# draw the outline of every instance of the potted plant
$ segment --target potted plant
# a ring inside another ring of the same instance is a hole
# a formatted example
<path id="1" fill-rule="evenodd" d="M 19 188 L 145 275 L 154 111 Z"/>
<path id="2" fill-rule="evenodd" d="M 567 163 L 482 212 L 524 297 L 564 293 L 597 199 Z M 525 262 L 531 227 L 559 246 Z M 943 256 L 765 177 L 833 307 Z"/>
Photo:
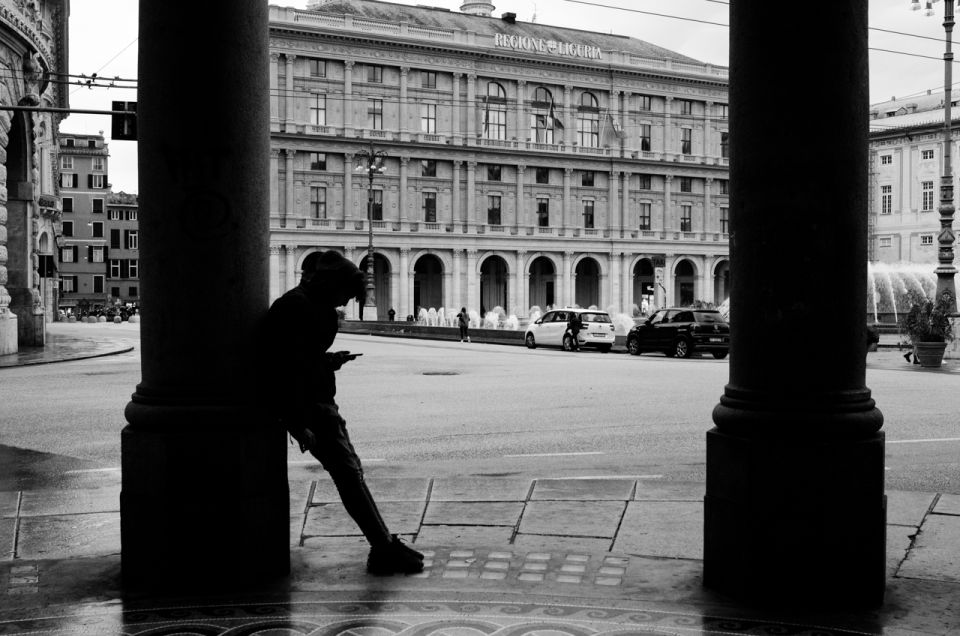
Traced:
<path id="1" fill-rule="evenodd" d="M 944 291 L 934 300 L 925 299 L 911 293 L 911 305 L 909 311 L 900 321 L 900 327 L 913 346 L 915 355 L 923 367 L 940 367 L 947 343 L 953 340 L 952 326 L 949 315 L 952 303 L 950 292 Z"/>

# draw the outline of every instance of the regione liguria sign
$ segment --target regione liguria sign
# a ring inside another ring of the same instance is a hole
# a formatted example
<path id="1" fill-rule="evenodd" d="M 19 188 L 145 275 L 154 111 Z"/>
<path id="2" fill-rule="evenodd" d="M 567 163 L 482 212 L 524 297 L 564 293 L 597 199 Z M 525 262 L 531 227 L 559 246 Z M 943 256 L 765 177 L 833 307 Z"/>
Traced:
<path id="1" fill-rule="evenodd" d="M 526 36 L 510 35 L 497 32 L 495 36 L 495 47 L 500 48 L 505 48 L 517 51 L 524 51 L 544 53 L 562 56 L 575 57 L 591 59 L 602 59 L 602 52 L 600 48 L 595 46 L 550 40 Z"/>

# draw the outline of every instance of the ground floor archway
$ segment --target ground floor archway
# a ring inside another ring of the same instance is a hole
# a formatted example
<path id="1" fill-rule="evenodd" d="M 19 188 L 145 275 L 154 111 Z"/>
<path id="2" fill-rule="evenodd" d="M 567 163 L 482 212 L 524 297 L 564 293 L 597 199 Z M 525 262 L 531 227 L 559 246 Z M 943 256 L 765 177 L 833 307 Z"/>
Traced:
<path id="1" fill-rule="evenodd" d="M 389 261 L 381 254 L 375 252 L 374 257 L 374 287 L 377 312 L 377 319 L 385 319 L 388 311 L 393 305 L 393 301 L 390 286 L 390 274 L 391 270 Z M 361 271 L 366 275 L 368 255 L 365 255 L 361 261 L 360 266 Z M 363 317 L 363 306 L 361 305 L 359 309 L 361 320 Z"/>
<path id="2" fill-rule="evenodd" d="M 509 272 L 506 262 L 499 256 L 494 255 L 489 257 L 482 262 L 480 270 L 480 311 L 482 316 L 496 307 L 500 307 L 506 312 L 510 310 L 508 306 L 508 280 Z"/>
<path id="3" fill-rule="evenodd" d="M 650 310 L 655 304 L 655 273 L 652 260 L 645 258 L 638 261 L 634 267 L 633 274 L 633 286 L 631 303 L 641 312 Z"/>
<path id="4" fill-rule="evenodd" d="M 581 307 L 599 306 L 601 301 L 600 294 L 600 267 L 595 259 L 587 257 L 579 261 L 576 266 L 575 273 L 575 303 Z"/>
<path id="5" fill-rule="evenodd" d="M 674 270 L 674 302 L 676 306 L 688 306 L 692 305 L 695 299 L 695 278 L 696 272 L 694 266 L 689 260 L 683 259 L 678 262 Z"/>
<path id="6" fill-rule="evenodd" d="M 730 265 L 729 261 L 723 260 L 718 263 L 714 271 L 714 303 L 718 305 L 722 304 L 730 296 L 730 285 L 731 281 L 730 274 Z"/>
<path id="7" fill-rule="evenodd" d="M 418 317 L 420 308 L 438 310 L 443 308 L 443 265 L 437 256 L 430 254 L 419 257 L 414 265 L 413 295 L 414 315 Z"/>
<path id="8" fill-rule="evenodd" d="M 543 310 L 556 304 L 556 270 L 551 260 L 543 256 L 539 256 L 530 264 L 529 273 L 529 305 L 539 307 Z"/>

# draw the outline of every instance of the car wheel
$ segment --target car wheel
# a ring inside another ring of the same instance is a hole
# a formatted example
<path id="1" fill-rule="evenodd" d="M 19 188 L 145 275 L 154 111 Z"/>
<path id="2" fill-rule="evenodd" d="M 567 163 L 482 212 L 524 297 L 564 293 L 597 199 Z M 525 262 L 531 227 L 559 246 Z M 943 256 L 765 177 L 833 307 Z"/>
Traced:
<path id="1" fill-rule="evenodd" d="M 680 338 L 674 343 L 673 352 L 677 358 L 686 358 L 690 357 L 692 348 L 686 339 Z"/>
<path id="2" fill-rule="evenodd" d="M 627 342 L 627 348 L 628 352 L 632 355 L 640 355 L 640 344 L 638 338 L 634 337 L 635 338 L 629 338 Z"/>
<path id="3" fill-rule="evenodd" d="M 532 349 L 536 349 L 536 344 L 534 336 L 532 333 L 528 333 L 525 338 L 525 344 L 527 348 Z"/>
<path id="4" fill-rule="evenodd" d="M 573 349 L 572 339 L 571 336 L 564 336 L 563 340 L 562 347 L 564 351 L 572 351 Z"/>
<path id="5" fill-rule="evenodd" d="M 716 351 L 712 352 L 712 354 L 715 359 L 723 359 L 727 357 L 728 353 L 727 351 Z"/>
<path id="6" fill-rule="evenodd" d="M 611 345 L 598 345 L 598 350 L 603 353 L 608 353 L 611 349 Z"/>

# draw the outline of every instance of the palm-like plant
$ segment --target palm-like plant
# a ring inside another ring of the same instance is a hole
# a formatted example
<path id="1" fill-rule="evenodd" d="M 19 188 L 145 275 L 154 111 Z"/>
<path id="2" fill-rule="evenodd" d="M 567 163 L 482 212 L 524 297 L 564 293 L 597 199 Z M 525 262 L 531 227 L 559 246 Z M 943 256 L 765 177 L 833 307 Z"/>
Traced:
<path id="1" fill-rule="evenodd" d="M 948 342 L 953 340 L 952 326 L 949 317 L 949 311 L 951 304 L 950 291 L 943 291 L 935 300 L 925 299 L 915 292 L 911 292 L 910 297 L 911 304 L 908 312 L 900 321 L 901 330 L 914 345 L 921 342 Z"/>

